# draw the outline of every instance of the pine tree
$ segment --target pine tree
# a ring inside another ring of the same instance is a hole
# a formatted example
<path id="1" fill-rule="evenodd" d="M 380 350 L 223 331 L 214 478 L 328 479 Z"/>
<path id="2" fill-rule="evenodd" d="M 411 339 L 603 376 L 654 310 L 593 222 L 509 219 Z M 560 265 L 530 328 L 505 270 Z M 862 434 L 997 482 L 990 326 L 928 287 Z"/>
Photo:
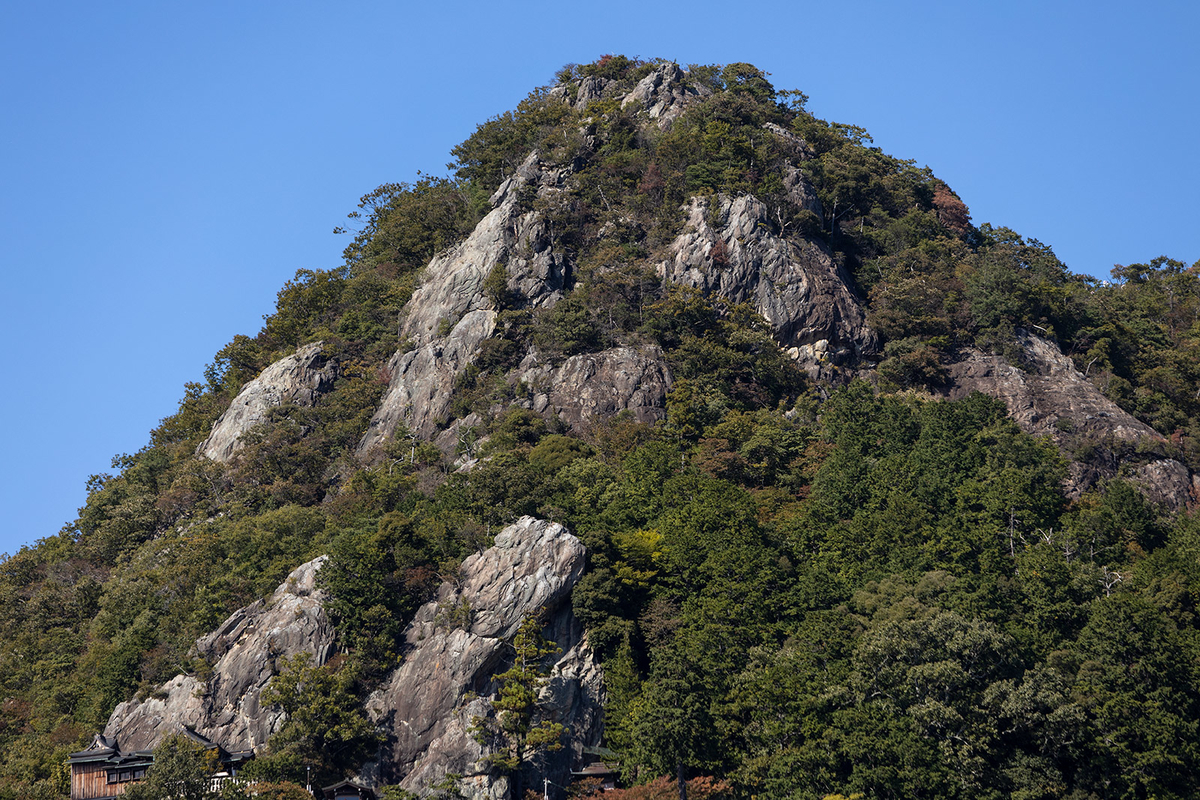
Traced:
<path id="1" fill-rule="evenodd" d="M 532 615 L 523 622 L 512 643 L 514 658 L 511 668 L 495 677 L 500 684 L 498 695 L 491 703 L 494 716 L 476 717 L 473 721 L 473 733 L 480 744 L 493 746 L 494 751 L 487 759 L 492 765 L 511 775 L 511 798 L 522 798 L 520 768 L 535 752 L 561 750 L 565 726 L 547 719 L 539 719 L 538 692 L 548 679 L 548 671 L 544 664 L 546 657 L 560 652 L 556 645 L 542 637 L 540 621 Z"/>

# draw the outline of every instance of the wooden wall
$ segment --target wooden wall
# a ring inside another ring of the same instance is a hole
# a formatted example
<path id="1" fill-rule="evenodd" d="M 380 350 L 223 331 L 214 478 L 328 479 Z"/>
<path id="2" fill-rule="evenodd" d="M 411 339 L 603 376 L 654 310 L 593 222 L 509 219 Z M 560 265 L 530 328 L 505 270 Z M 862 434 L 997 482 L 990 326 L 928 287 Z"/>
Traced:
<path id="1" fill-rule="evenodd" d="M 92 800 L 96 798 L 120 796 L 132 782 L 108 784 L 107 779 L 108 771 L 111 765 L 101 762 L 97 763 L 72 764 L 70 796 L 71 800 Z"/>

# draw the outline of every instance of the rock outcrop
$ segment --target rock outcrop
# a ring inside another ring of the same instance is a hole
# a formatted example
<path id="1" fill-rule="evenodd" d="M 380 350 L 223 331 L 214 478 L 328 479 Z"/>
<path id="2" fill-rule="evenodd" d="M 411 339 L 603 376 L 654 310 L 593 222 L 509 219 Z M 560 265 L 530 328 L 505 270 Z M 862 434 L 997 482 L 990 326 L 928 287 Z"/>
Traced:
<path id="1" fill-rule="evenodd" d="M 567 600 L 584 567 L 584 546 L 559 524 L 524 517 L 497 535 L 494 546 L 464 561 L 456 583 L 443 583 L 436 600 L 423 606 L 405 632 L 407 648 L 403 663 L 368 701 L 368 711 L 389 737 L 379 771 L 383 783 L 397 782 L 409 791 L 421 791 L 451 772 L 464 775 L 464 787 L 471 797 L 504 797 L 507 781 L 489 775 L 480 762 L 486 754 L 470 733 L 473 718 L 487 714 L 489 695 L 496 690 L 492 676 L 504 669 L 507 645 L 527 616 L 541 614 L 547 625 L 547 634 L 564 652 L 554 667 L 553 677 L 543 694 L 543 701 L 557 720 L 568 726 L 570 747 L 552 756 L 547 766 L 551 780 L 564 785 L 574 757 L 576 765 L 583 747 L 598 744 L 601 724 L 601 675 Z"/>
<path id="2" fill-rule="evenodd" d="M 659 265 L 659 275 L 665 280 L 720 295 L 734 302 L 747 302 L 772 325 L 776 341 L 816 376 L 824 364 L 848 363 L 875 352 L 878 345 L 877 334 L 867 326 L 862 304 L 850 289 L 851 280 L 838 269 L 825 246 L 799 236 L 784 238 L 772 232 L 768 208 L 749 194 L 734 198 L 719 196 L 692 198 L 686 230 L 672 244 L 673 257 Z"/>
<path id="3" fill-rule="evenodd" d="M 708 89 L 690 85 L 686 79 L 686 72 L 674 63 L 662 62 L 650 73 L 640 80 L 636 86 L 622 98 L 621 108 L 632 108 L 647 115 L 662 130 L 668 130 L 677 118 L 682 115 L 690 103 L 712 93 Z"/>
<path id="4" fill-rule="evenodd" d="M 282 713 L 261 706 L 259 699 L 262 690 L 278 670 L 281 659 L 309 652 L 317 665 L 325 662 L 334 647 L 334 631 L 322 607 L 323 596 L 314 581 L 325 556 L 306 563 L 292 572 L 267 601 L 260 600 L 234 613 L 219 628 L 196 642 L 195 651 L 211 665 L 211 675 L 204 681 L 193 675 L 178 675 L 144 700 L 133 700 L 117 705 L 105 728 L 105 736 L 119 736 L 124 751 L 151 750 L 161 738 L 185 725 L 230 751 L 259 748 L 283 722 Z"/>
<path id="5" fill-rule="evenodd" d="M 226 411 L 217 419 L 208 438 L 198 447 L 197 454 L 222 463 L 228 463 L 242 446 L 241 436 L 266 420 L 269 410 L 285 404 L 312 406 L 320 395 L 331 390 L 339 374 L 339 365 L 323 352 L 323 342 L 317 342 L 300 348 L 297 352 L 270 365 L 256 378 L 245 385 Z"/>
<path id="6" fill-rule="evenodd" d="M 592 419 L 610 417 L 627 410 L 640 422 L 653 423 L 666 417 L 665 401 L 672 384 L 672 375 L 661 351 L 657 346 L 619 347 L 597 353 L 572 356 L 556 367 L 538 363 L 537 354 L 530 354 L 513 374 L 533 391 L 532 410 L 539 414 L 553 413 L 578 433 L 585 431 Z"/>
<path id="7" fill-rule="evenodd" d="M 535 151 L 492 197 L 494 208 L 462 243 L 435 257 L 423 271 L 424 281 L 409 301 L 400 334 L 413 348 L 396 354 L 389 363 L 391 378 L 383 399 L 359 445 L 359 455 L 368 458 L 372 450 L 393 437 L 401 425 L 424 438 L 433 438 L 447 414 L 454 380 L 475 359 L 480 343 L 494 332 L 496 309 L 483 290 L 483 283 L 496 264 L 505 264 L 509 290 L 520 294 L 524 302 L 534 306 L 549 305 L 561 298 L 569 267 L 565 255 L 555 249 L 544 222 L 536 212 L 525 210 L 521 197 L 529 190 L 545 195 L 557 191 L 566 173 L 561 169 L 542 169 Z"/>
<path id="8" fill-rule="evenodd" d="M 1151 459 L 1126 476 L 1143 486 L 1148 497 L 1175 509 L 1193 501 L 1192 482 L 1185 465 L 1162 456 L 1166 439 L 1109 400 L 1076 368 L 1073 361 L 1052 342 L 1032 334 L 1019 335 L 1024 354 L 1023 369 L 1013 365 L 1000 356 L 987 354 L 972 347 L 964 350 L 960 359 L 949 367 L 946 395 L 954 400 L 976 391 L 1003 400 L 1010 416 L 1023 430 L 1036 436 L 1049 436 L 1071 461 L 1067 490 L 1071 496 L 1077 496 L 1099 482 L 1118 474 L 1122 454 L 1138 451 Z"/>

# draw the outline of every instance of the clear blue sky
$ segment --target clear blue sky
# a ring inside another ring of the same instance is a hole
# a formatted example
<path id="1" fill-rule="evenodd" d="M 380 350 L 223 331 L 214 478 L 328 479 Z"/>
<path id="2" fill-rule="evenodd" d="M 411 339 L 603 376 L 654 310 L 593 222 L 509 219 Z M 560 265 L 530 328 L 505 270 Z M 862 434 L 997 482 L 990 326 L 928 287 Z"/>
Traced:
<path id="1" fill-rule="evenodd" d="M 718 3 L 551 3 L 249 2 L 58 2 L 0 3 L 0 265 L 3 271 L 3 339 L 7 350 L 0 403 L 7 447 L 0 471 L 0 552 L 55 533 L 82 505 L 87 475 L 107 470 L 113 454 L 137 451 L 218 349 L 237 333 L 255 334 L 279 287 L 299 268 L 335 267 L 345 240 L 330 233 L 362 195 L 380 183 L 443 170 L 450 149 L 486 118 L 510 108 L 567 62 L 588 62 L 607 52 L 696 63 L 748 61 L 771 73 L 777 87 L 803 89 L 816 116 L 866 127 L 885 151 L 929 166 L 967 201 L 975 221 L 1002 224 L 1049 244 L 1074 271 L 1106 276 L 1110 267 L 1166 254 L 1191 263 L 1200 258 L 1200 149 L 1195 145 L 1200 104 L 1200 4 L 1184 2 L 1115 3 L 996 2 Z"/>

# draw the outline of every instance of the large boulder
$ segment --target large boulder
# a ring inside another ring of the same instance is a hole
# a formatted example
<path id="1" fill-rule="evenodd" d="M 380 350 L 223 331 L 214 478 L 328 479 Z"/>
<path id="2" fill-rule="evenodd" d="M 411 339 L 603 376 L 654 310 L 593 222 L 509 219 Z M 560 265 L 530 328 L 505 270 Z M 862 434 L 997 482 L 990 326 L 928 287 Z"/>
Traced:
<path id="1" fill-rule="evenodd" d="M 335 634 L 322 606 L 323 594 L 316 586 L 316 574 L 325 559 L 324 555 L 295 569 L 267 600 L 260 600 L 235 612 L 214 631 L 196 642 L 195 652 L 211 665 L 211 674 L 204 680 L 195 675 L 178 675 L 142 700 L 131 700 L 118 705 L 107 722 L 104 735 L 119 738 L 124 751 L 150 750 L 165 736 L 187 726 L 229 751 L 259 749 L 284 722 L 282 712 L 261 706 L 258 698 L 269 680 L 278 673 L 281 660 L 303 653 L 311 654 L 316 664 L 323 664 L 333 651 Z"/>
<path id="2" fill-rule="evenodd" d="M 570 610 L 569 595 L 583 571 L 585 550 L 579 540 L 557 524 L 526 516 L 497 535 L 494 546 L 465 560 L 455 581 L 443 583 L 436 598 L 420 609 L 404 633 L 407 645 L 403 663 L 368 701 L 368 711 L 389 737 L 378 771 L 378 780 L 421 793 L 450 773 L 463 776 L 463 785 L 470 797 L 504 797 L 508 783 L 486 768 L 484 747 L 470 735 L 474 718 L 487 714 L 490 696 L 497 690 L 493 676 L 502 670 L 512 651 L 507 645 L 527 617 L 535 614 L 546 624 L 545 634 L 563 650 L 541 699 L 555 720 L 567 725 L 570 746 L 548 758 L 546 777 L 565 785 L 571 766 L 579 764 L 583 747 L 598 744 L 601 731 L 601 674 L 580 626 Z"/>
<path id="3" fill-rule="evenodd" d="M 216 421 L 209 436 L 197 448 L 197 454 L 219 462 L 228 463 L 242 446 L 241 435 L 266 421 L 269 410 L 285 404 L 312 406 L 321 395 L 331 390 L 339 374 L 339 364 L 324 353 L 322 341 L 303 346 L 295 353 L 271 364 L 256 378 L 245 385 L 227 409 Z"/>
<path id="4" fill-rule="evenodd" d="M 826 246 L 800 236 L 780 236 L 773 232 L 770 210 L 750 194 L 737 197 L 719 196 L 692 198 L 685 230 L 672 244 L 670 258 L 659 265 L 659 274 L 664 280 L 715 294 L 737 303 L 748 303 L 771 324 L 776 341 L 816 377 L 827 364 L 855 363 L 862 356 L 876 352 L 878 337 L 867 325 L 863 306 L 850 288 L 851 281 L 835 264 Z"/>

